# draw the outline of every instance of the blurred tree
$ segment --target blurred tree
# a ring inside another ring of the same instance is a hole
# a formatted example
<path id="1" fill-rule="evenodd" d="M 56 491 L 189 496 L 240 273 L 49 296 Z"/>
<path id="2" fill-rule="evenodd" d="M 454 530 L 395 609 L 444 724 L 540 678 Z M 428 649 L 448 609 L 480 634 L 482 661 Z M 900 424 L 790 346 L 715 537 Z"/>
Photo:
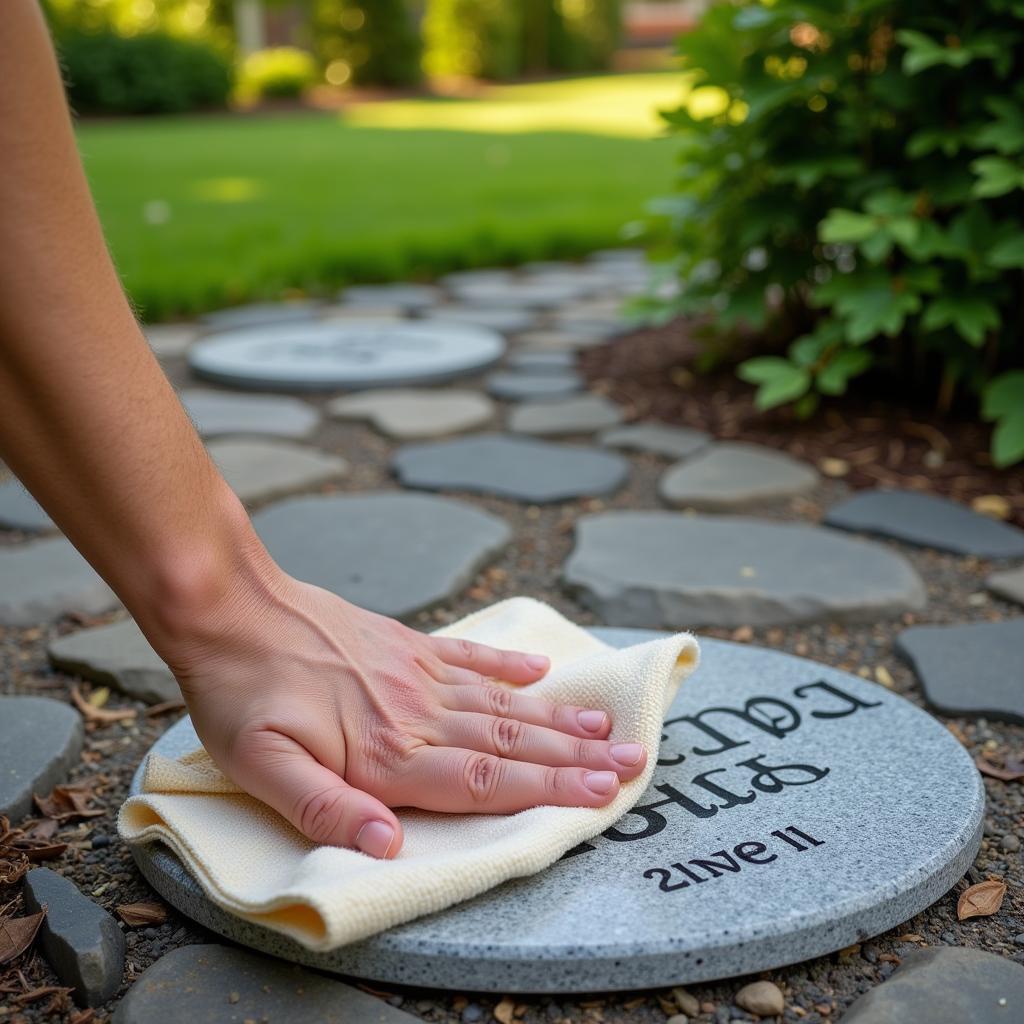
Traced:
<path id="1" fill-rule="evenodd" d="M 429 0 L 423 23 L 425 46 L 424 67 L 429 74 L 441 76 L 460 76 L 501 80 L 516 77 L 524 68 L 523 28 L 526 11 L 536 5 L 520 0 Z"/>
<path id="2" fill-rule="evenodd" d="M 620 39 L 622 23 L 621 0 L 553 0 L 551 26 L 548 44 L 548 70 L 576 72 L 607 69 Z"/>
<path id="3" fill-rule="evenodd" d="M 421 78 L 421 46 L 419 33 L 407 0 L 312 0 L 310 26 L 312 46 L 323 65 L 328 82 L 337 85 L 352 83 L 403 87 L 416 84 Z"/>
<path id="4" fill-rule="evenodd" d="M 87 32 L 109 29 L 122 36 L 158 31 L 181 37 L 200 37 L 227 47 L 231 43 L 234 13 L 232 0 L 90 0 L 86 3 L 76 0 L 43 0 L 43 6 L 51 25 L 58 31 L 71 29 Z"/>

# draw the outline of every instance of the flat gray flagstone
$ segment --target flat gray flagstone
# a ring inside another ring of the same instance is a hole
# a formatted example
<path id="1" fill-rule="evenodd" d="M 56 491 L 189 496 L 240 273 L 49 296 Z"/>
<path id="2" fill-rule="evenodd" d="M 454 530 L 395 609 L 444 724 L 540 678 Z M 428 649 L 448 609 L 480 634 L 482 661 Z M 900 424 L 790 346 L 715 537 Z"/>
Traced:
<path id="1" fill-rule="evenodd" d="M 1005 599 L 1020 604 L 1024 604 L 1024 566 L 1016 569 L 994 573 L 987 579 L 986 584 L 990 591 Z"/>
<path id="2" fill-rule="evenodd" d="M 80 715 L 70 705 L 46 698 L 21 696 L 0 696 L 0 814 L 9 818 L 14 825 L 31 810 L 33 794 L 45 795 L 57 784 L 63 781 L 71 767 L 77 764 L 83 743 L 83 727 Z"/>
<path id="3" fill-rule="evenodd" d="M 146 338 L 154 352 L 160 358 L 171 358 L 183 356 L 200 335 L 200 331 L 195 324 L 185 323 L 176 324 L 159 324 L 144 326 L 143 330 Z"/>
<path id="4" fill-rule="evenodd" d="M 45 511 L 17 479 L 11 478 L 0 481 L 0 528 L 5 528 L 29 532 L 41 532 L 55 530 L 56 526 Z"/>
<path id="5" fill-rule="evenodd" d="M 111 1024 L 241 1024 L 245 1021 L 286 1024 L 413 1024 L 420 1019 L 389 1005 L 386 1001 L 343 983 L 284 962 L 223 945 L 201 944 L 180 947 L 164 955 L 138 978 L 118 1006 Z"/>
<path id="6" fill-rule="evenodd" d="M 1007 1024 L 1024 1019 L 1024 968 L 1003 956 L 968 948 L 940 947 L 916 951 L 907 956 L 889 979 L 864 993 L 851 1005 L 842 1018 L 843 1024 L 995 1024 Z"/>
<path id="7" fill-rule="evenodd" d="M 477 269 L 451 272 L 441 278 L 439 283 L 444 287 L 452 290 L 477 284 L 491 284 L 507 282 L 516 279 L 514 272 L 506 268 L 481 268 Z"/>
<path id="8" fill-rule="evenodd" d="M 516 344 L 534 350 L 540 350 L 572 353 L 604 345 L 614 332 L 609 333 L 600 329 L 595 331 L 580 330 L 575 326 L 571 329 L 558 329 L 546 328 L 527 331 L 518 335 Z"/>
<path id="9" fill-rule="evenodd" d="M 343 419 L 369 420 L 377 430 L 392 438 L 406 440 L 459 433 L 485 424 L 494 416 L 496 405 L 491 399 L 477 391 L 450 389 L 394 389 L 370 391 L 332 400 L 327 406 L 328 414 Z"/>
<path id="10" fill-rule="evenodd" d="M 600 265 L 615 264 L 627 264 L 637 266 L 647 266 L 647 258 L 646 253 L 643 249 L 622 247 L 620 248 L 608 248 L 595 251 L 588 256 L 588 260 Z"/>
<path id="11" fill-rule="evenodd" d="M 512 371 L 496 372 L 487 378 L 487 390 L 495 397 L 508 400 L 526 400 L 573 394 L 582 390 L 584 382 L 580 375 L 567 369 L 560 372 L 549 371 L 545 372 Z"/>
<path id="12" fill-rule="evenodd" d="M 225 438 L 210 442 L 207 449 L 229 485 L 243 502 L 261 502 L 298 491 L 311 489 L 346 476 L 349 468 L 345 459 L 309 446 L 285 441 L 254 438 Z"/>
<path id="13" fill-rule="evenodd" d="M 308 437 L 319 425 L 320 415 L 314 407 L 296 398 L 274 395 L 241 394 L 211 389 L 188 388 L 181 391 L 178 396 L 202 437 L 229 435 L 261 435 L 300 439 Z"/>
<path id="14" fill-rule="evenodd" d="M 628 462 L 620 456 L 573 446 L 554 444 L 542 441 L 492 434 L 403 447 L 393 458 L 393 467 L 405 486 L 434 490 L 470 491 L 534 503 L 557 502 L 577 497 L 607 494 L 618 488 L 628 475 Z"/>
<path id="15" fill-rule="evenodd" d="M 530 310 L 514 307 L 475 307 L 464 305 L 451 304 L 437 307 L 424 311 L 423 316 L 426 320 L 477 326 L 505 334 L 528 330 L 535 322 L 535 316 Z"/>
<path id="16" fill-rule="evenodd" d="M 577 363 L 577 357 L 573 351 L 519 349 L 510 353 L 506 360 L 506 367 L 523 372 L 538 373 L 559 372 L 565 370 L 573 369 Z"/>
<path id="17" fill-rule="evenodd" d="M 331 305 L 324 308 L 320 320 L 327 323 L 356 321 L 361 322 L 372 321 L 376 323 L 395 323 L 407 321 L 407 313 L 402 307 L 394 305 L 386 305 L 373 306 L 356 304 L 351 306 L 341 305 Z"/>
<path id="18" fill-rule="evenodd" d="M 585 285 L 563 279 L 561 281 L 541 278 L 533 280 L 514 279 L 507 282 L 475 283 L 458 286 L 453 289 L 457 300 L 467 305 L 488 308 L 523 308 L 539 310 L 552 309 L 577 299 L 589 289 Z"/>
<path id="19" fill-rule="evenodd" d="M 666 715 L 657 767 L 649 788 L 620 820 L 536 875 L 510 880 L 479 896 L 326 953 L 313 953 L 278 933 L 230 914 L 210 900 L 176 858 L 157 842 L 132 848 L 142 874 L 171 905 L 219 934 L 294 962 L 379 983 L 490 992 L 577 992 L 660 988 L 756 972 L 828 954 L 897 926 L 940 898 L 963 877 L 980 847 L 985 805 L 985 789 L 969 754 L 939 721 L 889 690 L 833 668 L 773 650 L 704 639 L 698 672 L 682 686 Z M 152 750 L 176 758 L 199 745 L 187 717 L 164 733 Z M 595 629 L 594 634 L 618 648 L 655 639 L 650 631 Z M 168 985 L 204 985 L 204 974 L 168 970 L 158 977 Z M 213 975 L 210 983 L 220 990 L 248 992 Z M 1014 1003 L 1000 1021 L 1016 1021 Z M 163 1021 L 158 1012 L 131 1020 Z M 139 792 L 140 771 L 130 791 Z"/>
<path id="20" fill-rule="evenodd" d="M 505 341 L 497 331 L 473 322 L 461 323 L 423 319 L 390 322 L 370 319 L 270 326 L 226 332 L 205 338 L 189 351 L 189 365 L 199 376 L 237 387 L 318 391 L 349 390 L 442 382 L 479 371 L 497 362 L 504 355 Z"/>
<path id="21" fill-rule="evenodd" d="M 819 482 L 818 472 L 807 464 L 784 453 L 762 446 L 738 442 L 718 442 L 667 470 L 659 483 L 659 491 L 663 499 L 671 504 L 706 511 L 738 511 L 765 503 L 781 501 L 813 490 Z"/>
<path id="22" fill-rule="evenodd" d="M 0 549 L 0 625 L 33 626 L 54 620 L 71 613 L 90 615 L 101 614 L 118 607 L 119 602 L 113 593 L 69 541 L 61 536 Z"/>
<path id="23" fill-rule="evenodd" d="M 509 428 L 513 433 L 549 436 L 568 435 L 589 433 L 614 426 L 622 421 L 623 413 L 620 407 L 610 400 L 600 395 L 587 394 L 560 399 L 528 402 L 511 409 L 508 421 Z"/>
<path id="24" fill-rule="evenodd" d="M 958 554 L 997 558 L 1024 558 L 1024 531 L 976 512 L 949 499 L 903 490 L 868 490 L 860 492 L 828 510 L 824 521 L 829 525 L 846 530 L 880 535 L 919 546 L 934 548 Z"/>
<path id="25" fill-rule="evenodd" d="M 432 285 L 408 283 L 382 284 L 350 286 L 343 291 L 339 297 L 340 301 L 347 305 L 372 307 L 395 306 L 408 311 L 420 310 L 442 302 L 443 292 L 438 288 Z"/>
<path id="26" fill-rule="evenodd" d="M 269 506 L 252 517 L 254 526 L 272 556 L 285 571 L 299 579 L 325 588 L 364 608 L 398 618 L 407 617 L 461 592 L 482 568 L 510 542 L 512 532 L 504 520 L 462 502 L 430 495 L 391 493 L 298 497 Z"/>
<path id="27" fill-rule="evenodd" d="M 322 305 L 319 301 L 309 300 L 294 301 L 273 303 L 257 303 L 233 307 L 206 313 L 199 318 L 201 322 L 208 331 L 223 331 L 267 325 L 308 322 L 317 319 Z"/>
<path id="28" fill-rule="evenodd" d="M 600 435 L 600 443 L 608 447 L 659 455 L 680 460 L 691 456 L 707 447 L 712 439 L 705 432 L 689 428 L 671 426 L 663 423 L 651 422 L 630 424 L 613 428 Z"/>
<path id="29" fill-rule="evenodd" d="M 50 641 L 47 651 L 51 664 L 60 671 L 113 687 L 131 696 L 153 704 L 179 699 L 180 692 L 172 673 L 152 648 L 133 619 L 127 619 L 110 624 L 76 631 Z"/>
<path id="30" fill-rule="evenodd" d="M 1024 666 L 1024 617 L 1000 622 L 987 622 L 948 626 L 916 626 L 905 630 L 897 637 L 897 650 L 912 663 L 929 703 L 938 710 L 951 715 L 994 718 L 1024 723 L 1024 687 L 1022 677 Z"/>
<path id="31" fill-rule="evenodd" d="M 747 517 L 686 515 L 667 511 L 635 512 L 628 511 L 585 516 L 577 522 L 575 547 L 563 571 L 563 581 L 604 621 L 612 625 L 687 628 L 705 625 L 725 627 L 772 625 L 817 621 L 832 622 L 874 621 L 924 607 L 926 589 L 906 559 L 877 544 L 809 525 L 765 521 Z"/>

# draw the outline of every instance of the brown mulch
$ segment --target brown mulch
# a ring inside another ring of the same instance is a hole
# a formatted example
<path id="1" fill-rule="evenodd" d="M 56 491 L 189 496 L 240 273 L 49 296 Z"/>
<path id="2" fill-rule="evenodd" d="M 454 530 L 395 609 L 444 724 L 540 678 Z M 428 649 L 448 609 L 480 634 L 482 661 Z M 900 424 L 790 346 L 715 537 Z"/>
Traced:
<path id="1" fill-rule="evenodd" d="M 988 451 L 991 426 L 960 416 L 943 416 L 903 395 L 897 403 L 881 397 L 854 395 L 833 399 L 808 420 L 797 420 L 787 409 L 760 413 L 753 405 L 754 388 L 736 378 L 731 365 L 704 374 L 693 369 L 702 346 L 691 323 L 680 320 L 662 327 L 644 329 L 582 354 L 581 366 L 592 387 L 626 406 L 637 419 L 651 419 L 707 431 L 717 438 L 748 441 L 771 446 L 818 465 L 829 475 L 838 475 L 854 489 L 897 487 L 936 493 L 967 504 L 985 496 L 998 495 L 1008 502 L 1008 521 L 1024 528 L 1024 471 L 1020 467 L 1002 470 L 993 467 Z"/>

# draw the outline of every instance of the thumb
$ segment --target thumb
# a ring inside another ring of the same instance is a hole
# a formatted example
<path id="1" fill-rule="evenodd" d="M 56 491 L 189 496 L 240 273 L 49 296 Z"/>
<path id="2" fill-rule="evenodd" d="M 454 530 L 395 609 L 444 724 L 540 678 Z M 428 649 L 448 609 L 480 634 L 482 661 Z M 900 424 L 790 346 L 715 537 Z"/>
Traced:
<path id="1" fill-rule="evenodd" d="M 351 786 L 329 769 L 322 765 L 300 744 L 280 733 L 263 733 L 261 739 L 244 759 L 244 770 L 237 773 L 233 781 L 278 812 L 303 834 L 317 844 L 351 848 L 381 859 L 393 858 L 400 850 L 403 840 L 402 828 L 397 818 L 385 804 L 368 794 Z"/>

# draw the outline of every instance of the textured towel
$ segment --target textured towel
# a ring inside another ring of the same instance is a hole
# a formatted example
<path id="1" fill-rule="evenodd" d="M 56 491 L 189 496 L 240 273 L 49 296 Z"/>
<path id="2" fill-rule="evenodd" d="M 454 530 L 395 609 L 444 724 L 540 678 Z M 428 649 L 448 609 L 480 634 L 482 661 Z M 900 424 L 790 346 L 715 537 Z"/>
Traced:
<path id="1" fill-rule="evenodd" d="M 129 799 L 122 808 L 119 825 L 122 836 L 132 843 L 162 840 L 179 856 L 214 902 L 240 916 L 286 934 L 313 950 L 329 950 L 480 894 L 507 879 L 539 872 L 576 845 L 610 826 L 635 804 L 649 784 L 654 770 L 663 719 L 682 679 L 696 667 L 699 649 L 691 635 L 681 634 L 620 650 L 610 648 L 542 603 L 517 597 L 469 616 L 436 635 L 463 638 L 498 647 L 544 653 L 553 664 L 546 678 L 528 688 L 530 693 L 557 702 L 604 709 L 613 719 L 612 741 L 641 741 L 648 749 L 647 767 L 639 778 L 623 784 L 615 800 L 604 808 L 539 806 L 511 815 L 453 814 L 399 810 L 405 842 L 397 858 L 382 862 L 356 851 L 313 845 L 266 805 L 242 793 L 222 775 L 203 749 L 174 761 L 151 754 L 144 773 L 143 794 Z"/>

